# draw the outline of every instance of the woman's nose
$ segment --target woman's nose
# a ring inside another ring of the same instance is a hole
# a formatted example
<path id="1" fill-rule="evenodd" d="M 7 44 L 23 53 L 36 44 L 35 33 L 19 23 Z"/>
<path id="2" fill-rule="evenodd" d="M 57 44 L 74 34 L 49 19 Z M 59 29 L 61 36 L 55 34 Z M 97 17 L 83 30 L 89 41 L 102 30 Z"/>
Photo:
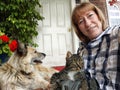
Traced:
<path id="1" fill-rule="evenodd" d="M 91 24 L 91 20 L 87 18 L 85 18 L 85 23 L 86 27 L 89 27 Z"/>

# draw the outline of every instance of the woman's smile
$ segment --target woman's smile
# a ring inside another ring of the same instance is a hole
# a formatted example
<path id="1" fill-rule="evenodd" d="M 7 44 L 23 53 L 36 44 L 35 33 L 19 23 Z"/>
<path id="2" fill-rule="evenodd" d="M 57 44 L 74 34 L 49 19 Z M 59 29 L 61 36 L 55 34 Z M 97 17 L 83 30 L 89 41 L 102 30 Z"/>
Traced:
<path id="1" fill-rule="evenodd" d="M 91 40 L 96 38 L 98 36 L 103 32 L 102 30 L 102 26 L 101 22 L 98 17 L 96 13 L 94 11 L 90 10 L 91 11 L 86 11 L 86 13 L 85 13 L 80 16 L 80 20 L 79 21 L 78 26 L 81 32 Z"/>

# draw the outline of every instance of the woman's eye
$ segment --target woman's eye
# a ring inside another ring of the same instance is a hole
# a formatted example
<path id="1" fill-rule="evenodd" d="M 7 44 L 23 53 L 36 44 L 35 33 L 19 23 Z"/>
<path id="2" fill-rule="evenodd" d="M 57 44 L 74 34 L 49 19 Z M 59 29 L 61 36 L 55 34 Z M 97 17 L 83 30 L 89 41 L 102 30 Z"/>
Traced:
<path id="1" fill-rule="evenodd" d="M 78 24 L 79 24 L 83 23 L 83 19 L 79 20 Z"/>
<path id="2" fill-rule="evenodd" d="M 94 14 L 89 14 L 88 17 L 92 17 L 93 15 Z"/>

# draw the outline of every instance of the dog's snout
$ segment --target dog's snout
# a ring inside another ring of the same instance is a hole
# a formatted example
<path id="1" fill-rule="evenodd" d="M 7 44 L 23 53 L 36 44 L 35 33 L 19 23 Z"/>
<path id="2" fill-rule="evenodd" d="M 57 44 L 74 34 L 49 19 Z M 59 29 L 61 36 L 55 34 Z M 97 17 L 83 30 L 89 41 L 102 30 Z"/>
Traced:
<path id="1" fill-rule="evenodd" d="M 46 56 L 46 54 L 44 53 L 41 54 L 44 56 Z"/>

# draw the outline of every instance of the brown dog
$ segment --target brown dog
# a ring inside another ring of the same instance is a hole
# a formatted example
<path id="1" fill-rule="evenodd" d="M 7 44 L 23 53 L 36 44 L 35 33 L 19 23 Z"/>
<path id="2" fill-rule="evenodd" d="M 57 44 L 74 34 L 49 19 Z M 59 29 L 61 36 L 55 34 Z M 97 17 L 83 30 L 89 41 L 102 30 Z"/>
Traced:
<path id="1" fill-rule="evenodd" d="M 37 52 L 34 48 L 27 46 L 27 48 L 24 44 L 20 44 L 19 43 L 18 48 L 15 52 L 9 59 L 8 61 L 1 66 L 0 67 L 0 90 L 34 90 L 38 88 L 40 88 L 44 90 L 48 88 L 49 84 L 49 80 L 53 73 L 58 72 L 55 69 L 43 66 L 42 67 L 42 62 L 41 60 L 45 58 L 45 54 L 43 53 Z"/>

